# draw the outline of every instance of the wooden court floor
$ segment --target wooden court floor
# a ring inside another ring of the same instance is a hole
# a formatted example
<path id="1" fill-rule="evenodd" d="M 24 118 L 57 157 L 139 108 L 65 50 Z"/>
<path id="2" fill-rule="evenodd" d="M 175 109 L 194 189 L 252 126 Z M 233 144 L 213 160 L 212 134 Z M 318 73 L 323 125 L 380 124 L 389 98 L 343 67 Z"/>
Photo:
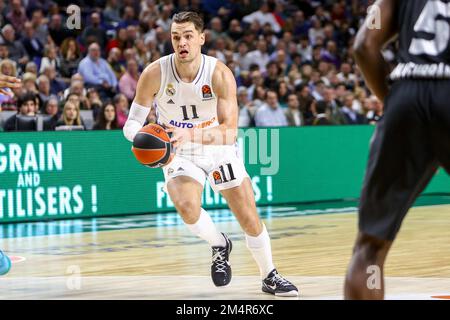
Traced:
<path id="1" fill-rule="evenodd" d="M 238 224 L 226 210 L 211 212 L 220 231 L 228 233 L 233 242 L 231 260 L 233 279 L 229 286 L 222 288 L 214 287 L 209 277 L 211 251 L 207 245 L 189 233 L 177 216 L 173 214 L 56 222 L 23 226 L 3 226 L 0 246 L 13 260 L 13 266 L 9 274 L 0 278 L 0 299 L 271 299 L 275 298 L 261 292 L 257 267 L 245 245 L 245 238 Z M 271 236 L 274 261 L 279 271 L 299 287 L 300 293 L 299 299 L 342 299 L 343 278 L 351 253 L 357 225 L 355 208 L 339 209 L 340 213 L 328 213 L 334 210 L 319 211 L 315 214 L 309 215 L 295 207 L 286 206 L 261 209 L 264 220 Z M 386 268 L 387 299 L 429 299 L 436 296 L 450 296 L 450 205 L 414 207 L 408 215 L 388 257 Z M 29 232 L 43 227 L 44 232 Z"/>

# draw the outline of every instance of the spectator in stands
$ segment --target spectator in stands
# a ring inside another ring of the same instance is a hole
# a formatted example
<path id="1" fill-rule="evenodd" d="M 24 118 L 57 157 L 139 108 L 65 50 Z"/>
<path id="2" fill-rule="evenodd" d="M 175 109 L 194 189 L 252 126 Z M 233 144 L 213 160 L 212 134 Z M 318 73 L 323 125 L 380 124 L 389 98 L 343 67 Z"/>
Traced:
<path id="1" fill-rule="evenodd" d="M 259 70 L 255 70 L 250 73 L 250 78 L 252 82 L 250 86 L 248 88 L 249 99 L 253 99 L 254 95 L 254 92 L 257 86 L 263 86 L 264 84 L 264 79 L 260 71 Z"/>
<path id="2" fill-rule="evenodd" d="M 73 31 L 66 28 L 63 23 L 61 15 L 57 13 L 52 15 L 48 29 L 49 30 L 49 34 L 53 42 L 59 47 L 60 47 L 63 41 L 67 38 L 72 37 L 76 37 L 76 33 Z"/>
<path id="3" fill-rule="evenodd" d="M 95 42 L 99 44 L 101 48 L 105 48 L 107 41 L 107 37 L 106 32 L 100 24 L 101 20 L 100 14 L 96 12 L 93 12 L 90 17 L 90 23 L 83 31 L 81 38 L 82 44 L 86 46 L 86 47 Z"/>
<path id="4" fill-rule="evenodd" d="M 77 94 L 85 96 L 87 95 L 87 89 L 86 89 L 84 84 L 84 80 L 83 76 L 79 73 L 76 73 L 71 76 L 70 83 L 69 87 L 64 90 L 64 92 L 63 99 L 67 99 L 68 96 L 71 91 L 74 92 L 74 88 Z M 78 91 L 77 90 L 80 85 L 82 88 L 82 92 Z M 74 82 L 78 82 L 78 81 L 82 83 L 80 84 L 78 84 L 74 85 Z M 75 86 L 76 88 L 73 87 Z"/>
<path id="5" fill-rule="evenodd" d="M 252 61 L 251 57 L 248 57 L 248 46 L 245 42 L 241 41 L 238 45 L 237 52 L 235 53 L 234 54 L 233 58 L 238 64 L 241 71 L 243 70 L 248 71 L 252 62 Z"/>
<path id="6" fill-rule="evenodd" d="M 284 112 L 279 105 L 278 99 L 276 91 L 272 90 L 268 90 L 266 93 L 266 102 L 261 106 L 257 109 L 255 116 L 255 123 L 257 127 L 261 127 L 288 126 L 286 116 Z"/>
<path id="7" fill-rule="evenodd" d="M 56 122 L 55 127 L 55 129 L 62 126 L 81 126 L 84 130 L 84 125 L 80 115 L 80 110 L 76 103 L 70 102 L 72 101 L 67 101 L 64 105 L 63 111 L 60 119 Z"/>
<path id="8" fill-rule="evenodd" d="M 288 98 L 291 92 L 288 85 L 286 81 L 282 80 L 280 81 L 278 81 L 276 89 L 278 94 L 280 106 L 283 108 L 286 108 L 288 103 Z"/>
<path id="9" fill-rule="evenodd" d="M 13 61 L 9 59 L 4 59 L 0 61 L 0 73 L 3 75 L 15 77 L 17 77 L 17 72 L 16 63 Z"/>
<path id="10" fill-rule="evenodd" d="M 163 28 L 164 31 L 170 31 L 170 27 L 172 22 L 171 16 L 172 12 L 171 11 L 171 7 L 168 5 L 164 5 L 161 12 L 160 17 L 156 22 L 156 23 L 159 27 Z"/>
<path id="11" fill-rule="evenodd" d="M 331 88 L 326 88 L 324 91 L 324 99 L 322 99 L 326 102 L 329 113 L 329 120 L 331 124 L 338 125 L 343 125 L 347 124 L 347 121 L 341 109 L 342 105 L 340 101 L 336 98 L 335 90 Z"/>
<path id="12" fill-rule="evenodd" d="M 69 101 L 73 103 L 81 110 L 86 110 L 91 105 L 87 106 L 86 107 L 87 102 L 87 98 L 76 92 L 70 92 L 66 100 L 67 101 Z"/>
<path id="13" fill-rule="evenodd" d="M 128 100 L 124 94 L 118 94 L 113 98 L 113 103 L 116 109 L 116 116 L 118 120 L 119 129 L 123 127 L 127 119 L 129 110 L 129 104 Z"/>
<path id="14" fill-rule="evenodd" d="M 296 87 L 295 91 L 298 97 L 299 101 L 299 108 L 303 115 L 306 124 L 310 124 L 312 120 L 313 116 L 312 110 L 311 109 L 311 105 L 314 100 L 314 99 L 310 92 L 309 86 L 302 84 L 301 84 Z"/>
<path id="15" fill-rule="evenodd" d="M 344 104 L 342 108 L 342 111 L 346 119 L 347 124 L 353 125 L 360 124 L 366 124 L 367 122 L 365 117 L 354 110 L 353 109 L 353 94 L 349 93 L 345 96 L 344 100 Z"/>
<path id="16" fill-rule="evenodd" d="M 142 38 L 138 38 L 135 42 L 136 57 L 138 64 L 139 69 L 144 69 L 150 62 L 151 58 L 151 54 L 144 41 Z"/>
<path id="17" fill-rule="evenodd" d="M 17 120 L 18 116 L 36 116 L 36 95 L 30 92 L 27 92 L 19 97 L 17 102 L 18 108 L 18 112 L 14 115 L 7 119 L 4 125 L 4 131 L 16 131 L 20 130 L 17 125 Z"/>
<path id="18" fill-rule="evenodd" d="M 129 101 L 133 100 L 135 95 L 137 84 L 140 75 L 139 73 L 137 61 L 135 59 L 127 60 L 127 70 L 121 78 L 120 77 L 119 86 L 120 92 L 126 96 Z"/>
<path id="19" fill-rule="evenodd" d="M 116 115 L 116 110 L 113 104 L 109 103 L 107 103 L 100 109 L 98 115 L 97 120 L 93 128 L 93 130 L 110 130 L 119 129 L 119 128 Z"/>
<path id="20" fill-rule="evenodd" d="M 25 68 L 25 72 L 33 73 L 33 74 L 37 76 L 38 74 L 37 66 L 35 62 L 31 61 L 27 63 Z"/>
<path id="21" fill-rule="evenodd" d="M 135 26 L 139 24 L 139 22 L 136 18 L 136 16 L 135 9 L 131 6 L 125 6 L 123 10 L 123 13 L 121 21 L 119 23 L 118 28 L 125 28 L 129 26 L 130 25 L 135 25 Z"/>
<path id="22" fill-rule="evenodd" d="M 27 21 L 27 17 L 25 12 L 25 8 L 22 5 L 22 1 L 20 0 L 11 0 L 11 8 L 10 12 L 6 15 L 6 18 L 11 24 L 15 30 L 15 31 L 19 33 L 23 30 L 25 22 Z"/>
<path id="23" fill-rule="evenodd" d="M 254 116 L 256 111 L 256 107 L 254 105 L 251 100 L 248 99 L 248 95 L 247 88 L 242 86 L 237 89 L 237 99 L 239 108 L 238 127 L 254 127 L 255 125 Z"/>
<path id="24" fill-rule="evenodd" d="M 369 110 L 366 115 L 367 122 L 372 125 L 375 125 L 382 118 L 383 114 L 383 105 L 378 99 L 376 96 L 373 95 L 368 98 L 368 108 Z"/>
<path id="25" fill-rule="evenodd" d="M 269 89 L 275 90 L 278 86 L 278 79 L 280 75 L 280 70 L 278 67 L 277 63 L 273 61 L 272 61 L 267 64 L 266 68 L 267 72 L 264 81 L 264 86 Z"/>
<path id="26" fill-rule="evenodd" d="M 305 125 L 305 121 L 302 113 L 299 108 L 300 104 L 297 95 L 292 93 L 288 95 L 287 104 L 287 110 L 285 110 L 285 113 L 288 124 L 288 126 L 303 126 Z"/>
<path id="27" fill-rule="evenodd" d="M 77 73 L 78 66 L 81 59 L 81 55 L 79 47 L 75 39 L 73 38 L 67 38 L 62 42 L 61 47 L 61 57 L 60 72 L 62 77 L 66 78 L 70 78 L 73 74 Z"/>
<path id="28" fill-rule="evenodd" d="M 94 118 L 96 118 L 95 116 L 97 111 L 102 107 L 103 103 L 97 90 L 95 88 L 91 88 L 87 90 L 87 92 L 86 96 L 89 102 L 90 108 L 90 109 L 94 110 Z"/>
<path id="29" fill-rule="evenodd" d="M 1 42 L 1 37 L 0 39 L 0 59 L 9 59 L 9 52 L 8 48 L 6 44 Z"/>
<path id="30" fill-rule="evenodd" d="M 61 116 L 61 112 L 59 111 L 58 104 L 58 100 L 56 96 L 51 96 L 46 102 L 44 105 L 44 114 L 50 116 L 49 118 L 44 121 L 43 128 L 44 131 L 52 131 L 56 128 L 56 124 Z"/>
<path id="31" fill-rule="evenodd" d="M 311 124 L 314 125 L 328 125 L 332 124 L 329 118 L 329 111 L 328 106 L 326 101 L 322 100 L 320 101 L 313 101 L 311 107 L 313 111 L 314 117 Z"/>
<path id="32" fill-rule="evenodd" d="M 257 49 L 249 52 L 247 55 L 251 64 L 255 64 L 259 66 L 259 70 L 263 73 L 266 72 L 266 65 L 269 63 L 270 59 L 267 49 L 267 44 L 266 40 L 262 39 L 259 39 L 257 43 Z"/>
<path id="33" fill-rule="evenodd" d="M 45 47 L 44 52 L 44 56 L 41 61 L 39 73 L 43 73 L 45 69 L 49 66 L 53 67 L 57 73 L 60 69 L 60 61 L 58 56 L 57 55 L 57 50 L 55 46 L 48 43 Z"/>
<path id="34" fill-rule="evenodd" d="M 26 73 L 22 75 L 23 81 L 23 89 L 26 91 L 31 92 L 36 95 L 37 95 L 39 91 L 36 85 L 36 75 L 32 73 Z"/>
<path id="35" fill-rule="evenodd" d="M 44 53 L 44 44 L 41 42 L 36 34 L 35 30 L 32 23 L 30 21 L 26 21 L 24 27 L 24 36 L 22 39 L 22 44 L 30 58 L 37 57 L 42 57 Z"/>
<path id="36" fill-rule="evenodd" d="M 347 62 L 343 62 L 345 63 L 342 63 L 340 71 L 337 75 L 338 79 L 341 83 L 350 83 L 355 84 L 357 79 L 356 78 L 355 74 L 352 73 L 352 69 L 351 65 Z"/>
<path id="37" fill-rule="evenodd" d="M 48 19 L 44 17 L 44 13 L 43 13 L 42 9 L 37 8 L 32 12 L 31 23 L 33 27 L 36 36 L 39 40 L 42 45 L 43 45 L 49 41 L 49 34 L 48 27 L 47 22 L 48 24 Z"/>
<path id="38" fill-rule="evenodd" d="M 114 73 L 108 63 L 105 59 L 101 58 L 100 53 L 100 46 L 96 43 L 92 43 L 88 49 L 88 55 L 82 59 L 79 65 L 78 72 L 83 76 L 85 83 L 88 87 L 95 87 L 99 92 L 102 98 L 107 98 L 114 94 L 117 86 L 117 79 Z"/>
<path id="39" fill-rule="evenodd" d="M 8 24 L 2 28 L 2 33 L 0 39 L 0 43 L 6 45 L 9 54 L 9 58 L 24 67 L 29 60 L 29 57 L 25 49 L 20 41 L 16 39 L 15 31 L 12 25 Z"/>
<path id="40" fill-rule="evenodd" d="M 118 0 L 107 0 L 105 9 L 102 12 L 104 20 L 106 24 L 107 25 L 116 27 L 120 22 L 121 21 L 120 12 L 120 6 L 119 8 Z"/>
<path id="41" fill-rule="evenodd" d="M 279 23 L 275 17 L 270 11 L 269 13 L 269 6 L 267 1 L 263 1 L 263 2 L 259 10 L 252 13 L 248 15 L 243 17 L 243 22 L 250 24 L 256 21 L 262 26 L 266 24 L 266 23 L 270 25 L 271 29 L 276 33 L 280 32 L 281 31 L 281 27 Z"/>
<path id="42" fill-rule="evenodd" d="M 66 87 L 65 83 L 57 78 L 57 73 L 56 75 L 55 67 L 51 65 L 49 65 L 43 70 L 43 74 L 45 74 L 48 78 L 50 82 L 50 86 L 51 90 L 50 89 L 51 94 L 53 94 L 59 96 L 63 95 L 63 93 Z"/>
<path id="43" fill-rule="evenodd" d="M 109 52 L 107 60 L 109 66 L 113 71 L 116 78 L 119 79 L 124 74 L 126 70 L 121 61 L 122 51 L 118 48 L 112 48 Z"/>
<path id="44" fill-rule="evenodd" d="M 297 50 L 301 57 L 303 61 L 308 61 L 308 62 L 312 61 L 312 47 L 309 42 L 308 37 L 305 35 L 300 38 L 300 42 L 298 45 Z"/>
<path id="45" fill-rule="evenodd" d="M 238 41 L 243 36 L 244 32 L 238 19 L 232 19 L 229 24 L 229 27 L 227 31 L 226 30 L 228 37 L 229 37 L 234 41 Z"/>
<path id="46" fill-rule="evenodd" d="M 38 94 L 39 99 L 41 103 L 39 104 L 43 107 L 50 98 L 52 96 L 50 90 L 50 82 L 48 78 L 43 74 L 37 78 Z"/>

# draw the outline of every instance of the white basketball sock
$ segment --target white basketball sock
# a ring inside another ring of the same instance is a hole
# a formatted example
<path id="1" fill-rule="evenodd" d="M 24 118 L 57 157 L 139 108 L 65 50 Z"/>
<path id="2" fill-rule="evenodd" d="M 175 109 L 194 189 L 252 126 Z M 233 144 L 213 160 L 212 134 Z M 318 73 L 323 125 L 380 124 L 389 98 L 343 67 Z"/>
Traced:
<path id="1" fill-rule="evenodd" d="M 219 232 L 217 230 L 214 223 L 211 218 L 209 214 L 202 208 L 201 209 L 200 216 L 196 223 L 192 224 L 185 224 L 192 233 L 205 240 L 212 246 L 217 246 L 226 247 L 226 242 L 224 236 Z"/>
<path id="2" fill-rule="evenodd" d="M 260 270 L 260 274 L 262 279 L 266 278 L 266 277 L 275 267 L 272 260 L 272 256 L 270 238 L 264 223 L 263 224 L 263 231 L 259 235 L 255 237 L 245 234 L 248 249 L 249 249 L 253 257 L 257 263 Z"/>

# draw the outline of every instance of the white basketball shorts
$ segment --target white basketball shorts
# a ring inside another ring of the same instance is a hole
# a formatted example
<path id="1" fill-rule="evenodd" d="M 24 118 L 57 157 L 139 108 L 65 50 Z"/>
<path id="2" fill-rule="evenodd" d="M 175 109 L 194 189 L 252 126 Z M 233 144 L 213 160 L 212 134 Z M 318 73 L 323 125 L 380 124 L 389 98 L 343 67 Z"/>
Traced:
<path id="1" fill-rule="evenodd" d="M 239 151 L 237 144 L 231 145 L 203 145 L 190 143 L 189 145 L 184 145 L 182 150 L 176 150 L 175 155 L 171 162 L 162 168 L 164 173 L 165 181 L 164 191 L 167 191 L 167 184 L 169 180 L 179 176 L 188 176 L 199 182 L 204 187 L 206 177 L 215 192 L 235 187 L 240 185 L 245 177 L 249 177 Z"/>

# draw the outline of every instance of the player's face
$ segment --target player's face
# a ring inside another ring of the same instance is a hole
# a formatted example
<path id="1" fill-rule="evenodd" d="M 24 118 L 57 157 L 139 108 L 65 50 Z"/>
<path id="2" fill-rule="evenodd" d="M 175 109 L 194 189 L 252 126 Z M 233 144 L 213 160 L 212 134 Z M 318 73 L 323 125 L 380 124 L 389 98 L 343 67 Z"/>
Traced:
<path id="1" fill-rule="evenodd" d="M 188 22 L 184 23 L 173 23 L 171 29 L 171 38 L 173 47 L 178 61 L 182 63 L 187 63 L 192 61 L 199 55 L 201 51 L 201 47 L 205 41 L 205 35 L 197 30 L 192 22 Z"/>

